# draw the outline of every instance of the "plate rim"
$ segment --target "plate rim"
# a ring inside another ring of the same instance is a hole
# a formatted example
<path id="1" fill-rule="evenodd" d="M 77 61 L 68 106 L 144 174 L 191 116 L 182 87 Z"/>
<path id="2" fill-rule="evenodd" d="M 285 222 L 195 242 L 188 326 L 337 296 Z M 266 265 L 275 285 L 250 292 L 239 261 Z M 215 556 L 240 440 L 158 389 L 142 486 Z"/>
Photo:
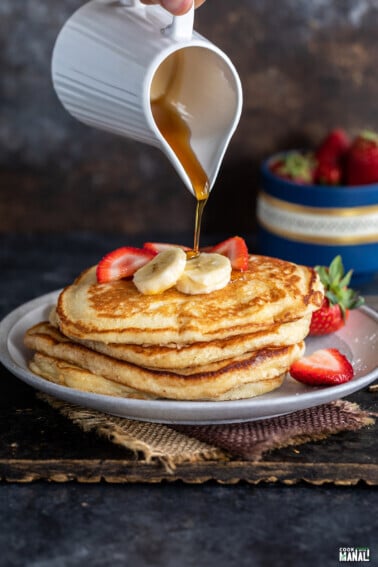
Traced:
<path id="1" fill-rule="evenodd" d="M 300 393 L 301 407 L 286 411 L 272 412 L 265 415 L 242 417 L 217 417 L 212 414 L 228 408 L 233 415 L 243 408 L 245 412 L 257 405 L 268 411 L 267 405 L 275 407 L 284 401 L 279 399 L 264 399 L 260 396 L 238 400 L 205 401 L 181 400 L 143 400 L 105 395 L 82 391 L 50 382 L 19 365 L 12 357 L 8 347 L 9 335 L 18 321 L 35 309 L 52 303 L 61 292 L 61 288 L 29 300 L 9 312 L 0 322 L 0 362 L 17 378 L 34 388 L 74 404 L 81 404 L 88 407 L 88 402 L 93 402 L 89 406 L 103 412 L 135 420 L 163 423 L 202 424 L 231 423 L 260 420 L 291 413 L 298 410 L 316 406 L 351 394 L 363 388 L 378 378 L 378 367 L 351 382 L 307 392 Z M 127 417 L 126 412 L 118 413 L 97 407 L 103 403 L 109 405 L 119 404 L 128 406 L 133 410 L 143 409 L 148 411 L 150 408 L 155 410 L 155 416 L 141 415 Z M 364 304 L 356 310 L 362 312 L 378 324 L 378 311 Z M 173 409 L 182 413 L 182 418 L 169 418 L 155 417 L 159 413 Z M 187 417 L 188 413 L 193 413 L 194 409 L 202 410 L 211 415 L 206 418 L 201 417 L 192 420 Z M 288 398 L 294 398 L 292 393 Z"/>

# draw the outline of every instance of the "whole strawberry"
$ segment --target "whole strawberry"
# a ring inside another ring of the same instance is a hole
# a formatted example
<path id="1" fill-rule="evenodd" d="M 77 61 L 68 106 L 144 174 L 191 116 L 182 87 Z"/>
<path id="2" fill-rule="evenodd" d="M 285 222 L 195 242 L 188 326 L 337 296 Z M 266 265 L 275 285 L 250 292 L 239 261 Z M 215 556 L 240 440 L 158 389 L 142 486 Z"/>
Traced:
<path id="1" fill-rule="evenodd" d="M 292 151 L 282 156 L 271 162 L 270 167 L 271 171 L 278 176 L 293 182 L 303 184 L 312 184 L 314 181 L 314 174 L 316 165 L 316 161 L 315 161 L 312 153 L 306 154 Z"/>
<path id="2" fill-rule="evenodd" d="M 317 167 L 315 171 L 315 183 L 322 185 L 340 185 L 342 178 L 342 168 L 340 164 L 332 162 L 320 162 Z"/>
<path id="3" fill-rule="evenodd" d="M 351 147 L 347 155 L 346 168 L 346 180 L 348 185 L 364 185 L 378 182 L 378 134 L 369 130 L 367 130 L 360 133 L 353 142 Z"/>
<path id="4" fill-rule="evenodd" d="M 336 163 L 341 160 L 350 146 L 349 138 L 343 129 L 338 128 L 332 130 L 321 143 L 316 151 L 315 156 L 319 163 Z"/>
<path id="5" fill-rule="evenodd" d="M 338 185 L 342 182 L 344 161 L 346 153 L 350 146 L 350 141 L 345 131 L 341 129 L 333 129 L 326 137 L 319 146 L 315 153 L 315 157 L 317 162 L 317 166 L 315 172 L 315 183 L 323 185 Z"/>
<path id="6" fill-rule="evenodd" d="M 348 288 L 352 274 L 352 270 L 345 274 L 341 256 L 337 255 L 332 261 L 329 267 L 317 266 L 315 268 L 319 275 L 325 290 L 325 296 L 322 306 L 312 314 L 312 318 L 310 326 L 310 335 L 322 335 L 332 333 L 344 326 L 350 310 L 358 307 L 364 303 L 364 299 L 357 294 L 354 290 Z"/>

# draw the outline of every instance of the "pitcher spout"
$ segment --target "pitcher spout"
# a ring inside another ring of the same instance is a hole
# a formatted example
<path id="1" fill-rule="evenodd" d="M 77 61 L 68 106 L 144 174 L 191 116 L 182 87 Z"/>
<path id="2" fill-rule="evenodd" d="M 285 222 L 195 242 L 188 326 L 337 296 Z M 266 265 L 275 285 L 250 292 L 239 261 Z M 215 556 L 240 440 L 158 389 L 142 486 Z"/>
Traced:
<path id="1" fill-rule="evenodd" d="M 198 161 L 208 178 L 209 192 L 213 188 L 223 157 L 239 121 L 242 107 L 242 91 L 239 77 L 230 60 L 212 44 L 193 41 L 188 45 L 164 55 L 159 63 L 155 61 L 147 81 L 146 95 L 149 99 L 145 104 L 151 109 L 147 116 L 163 151 L 169 159 L 186 186 L 192 193 L 197 194 L 193 185 L 193 168 L 197 169 L 193 162 Z M 190 145 L 189 160 L 187 148 L 183 155 L 182 143 Z M 163 115 L 169 105 L 170 111 L 169 117 Z"/>

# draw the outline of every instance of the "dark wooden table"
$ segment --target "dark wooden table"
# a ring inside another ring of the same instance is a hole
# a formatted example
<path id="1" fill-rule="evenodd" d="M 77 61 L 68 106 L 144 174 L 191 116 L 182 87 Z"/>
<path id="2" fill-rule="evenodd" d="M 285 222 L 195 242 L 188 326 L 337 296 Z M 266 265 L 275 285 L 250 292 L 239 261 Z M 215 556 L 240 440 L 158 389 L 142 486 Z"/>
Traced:
<path id="1" fill-rule="evenodd" d="M 0 367 L 0 475 L 3 483 L 0 487 L 0 518 L 4 527 L 0 537 L 0 547 L 7 550 L 4 565 L 80 565 L 89 558 L 97 565 L 150 565 L 329 565 L 337 564 L 339 546 L 375 545 L 375 535 L 377 495 L 372 486 L 378 483 L 377 443 L 376 426 L 340 434 L 323 441 L 275 451 L 257 464 L 234 461 L 224 464 L 210 462 L 196 466 L 182 465 L 172 474 L 167 474 L 161 465 L 141 463 L 130 453 L 90 433 L 85 433 L 36 397 L 36 392 Z M 66 284 L 85 267 L 97 261 L 106 251 L 125 243 L 122 238 L 89 234 L 74 234 L 62 236 L 5 236 L 1 250 L 3 271 L 0 283 L 0 317 L 24 302 Z M 348 398 L 368 410 L 378 412 L 376 395 L 366 389 Z M 119 533 L 119 523 L 137 538 L 138 544 L 124 541 Z M 92 526 L 102 546 L 102 552 L 96 551 L 96 537 L 88 531 L 86 521 Z M 363 293 L 378 293 L 376 282 L 372 282 Z M 54 548 L 44 549 L 42 537 L 54 542 Z M 26 544 L 15 536 L 20 530 L 25 532 Z M 70 532 L 71 543 L 62 535 L 63 526 Z M 369 295 L 368 303 L 377 306 L 377 299 Z M 184 483 L 205 483 L 195 489 Z M 88 550 L 81 545 L 80 541 L 88 541 Z M 24 561 L 29 548 L 30 563 Z M 281 549 L 286 553 L 286 563 L 282 558 Z M 242 481 L 231 487 L 221 486 Z M 285 532 L 285 543 L 280 537 Z"/>

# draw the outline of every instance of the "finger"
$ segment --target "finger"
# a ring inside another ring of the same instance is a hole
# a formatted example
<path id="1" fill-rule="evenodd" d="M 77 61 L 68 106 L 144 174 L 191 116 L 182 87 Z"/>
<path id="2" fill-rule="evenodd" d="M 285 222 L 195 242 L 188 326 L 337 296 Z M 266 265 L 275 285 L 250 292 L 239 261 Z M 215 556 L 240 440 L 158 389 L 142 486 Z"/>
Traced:
<path id="1" fill-rule="evenodd" d="M 189 10 L 193 3 L 193 0 L 161 0 L 161 4 L 166 10 L 170 12 L 174 15 L 180 15 L 184 14 Z"/>
<path id="2" fill-rule="evenodd" d="M 181 15 L 187 12 L 191 5 L 193 0 L 160 0 L 162 1 L 156 0 L 140 0 L 145 4 L 149 5 L 156 4 L 160 4 L 168 11 L 175 15 Z M 202 5 L 206 0 L 195 0 L 194 4 L 196 8 Z"/>

